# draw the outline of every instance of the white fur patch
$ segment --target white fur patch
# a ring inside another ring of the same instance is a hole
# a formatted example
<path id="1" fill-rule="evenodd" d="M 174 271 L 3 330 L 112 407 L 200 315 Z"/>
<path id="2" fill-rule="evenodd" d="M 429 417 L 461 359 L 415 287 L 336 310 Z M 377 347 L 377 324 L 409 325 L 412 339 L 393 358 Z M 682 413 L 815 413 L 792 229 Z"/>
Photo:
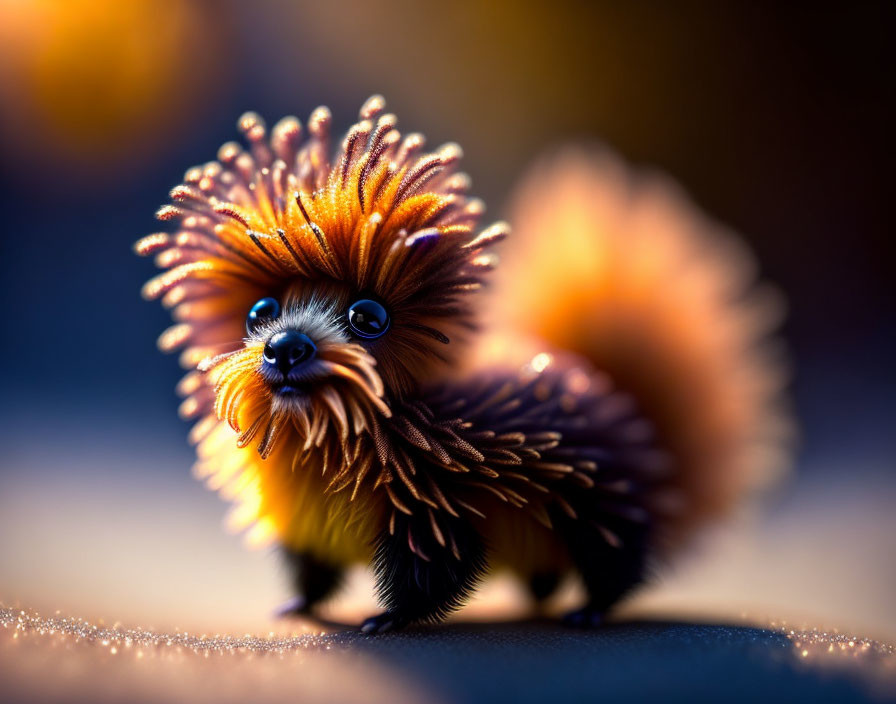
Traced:
<path id="1" fill-rule="evenodd" d="M 351 341 L 344 327 L 343 319 L 344 313 L 336 309 L 335 303 L 318 295 L 313 295 L 304 301 L 294 301 L 283 307 L 279 317 L 264 323 L 247 336 L 247 340 L 256 343 L 263 343 L 279 332 L 287 330 L 295 330 L 305 334 L 320 348 L 324 346 L 347 344 Z M 303 411 L 308 400 L 300 395 L 288 396 L 275 395 L 272 404 L 274 410 L 290 410 L 298 413 Z M 300 382 L 309 382 L 322 377 L 321 366 L 316 359 L 289 375 L 290 380 Z M 271 383 L 283 381 L 280 373 L 259 360 L 258 371 L 265 380 Z"/>

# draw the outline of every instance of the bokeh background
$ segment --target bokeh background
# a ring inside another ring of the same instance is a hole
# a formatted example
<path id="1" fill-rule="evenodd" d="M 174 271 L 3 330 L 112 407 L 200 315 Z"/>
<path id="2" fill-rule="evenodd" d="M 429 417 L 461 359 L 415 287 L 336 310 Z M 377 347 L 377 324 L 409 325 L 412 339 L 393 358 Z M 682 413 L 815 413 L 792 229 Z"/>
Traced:
<path id="1" fill-rule="evenodd" d="M 762 518 L 735 522 L 709 535 L 699 549 L 632 602 L 630 612 L 716 619 L 787 618 L 896 640 L 896 409 L 892 210 L 893 54 L 886 4 L 784 4 L 555 2 L 324 2 L 36 1 L 0 0 L 0 293 L 3 305 L 0 389 L 0 602 L 158 626 L 266 630 L 272 608 L 289 595 L 284 575 L 273 554 L 247 551 L 220 527 L 227 507 L 191 478 L 187 428 L 176 416 L 177 359 L 156 352 L 155 338 L 168 322 L 164 311 L 138 297 L 153 265 L 131 254 L 135 239 L 159 228 L 152 215 L 188 166 L 206 161 L 235 133 L 235 119 L 249 108 L 273 120 L 329 104 L 337 125 L 346 128 L 369 93 L 383 93 L 404 130 L 425 132 L 431 143 L 456 140 L 465 148 L 465 168 L 497 217 L 526 166 L 547 148 L 570 140 L 603 141 L 635 164 L 673 175 L 705 211 L 741 232 L 757 254 L 763 276 L 785 291 L 790 307 L 785 332 L 794 363 L 793 396 L 803 438 L 795 472 L 768 501 Z M 512 616 L 513 586 L 497 582 L 477 598 L 462 618 Z M 361 574 L 333 613 L 351 620 L 375 609 Z"/>

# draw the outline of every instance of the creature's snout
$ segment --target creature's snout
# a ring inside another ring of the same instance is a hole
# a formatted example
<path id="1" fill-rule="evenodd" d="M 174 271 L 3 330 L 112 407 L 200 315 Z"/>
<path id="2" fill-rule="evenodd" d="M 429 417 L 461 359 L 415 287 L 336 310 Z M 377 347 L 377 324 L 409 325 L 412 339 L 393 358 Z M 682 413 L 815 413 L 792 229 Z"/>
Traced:
<path id="1" fill-rule="evenodd" d="M 313 341 L 305 334 L 293 329 L 289 329 L 274 334 L 267 342 L 264 347 L 263 354 L 264 364 L 279 371 L 285 379 L 293 370 L 298 370 L 309 363 L 316 356 L 317 348 Z"/>

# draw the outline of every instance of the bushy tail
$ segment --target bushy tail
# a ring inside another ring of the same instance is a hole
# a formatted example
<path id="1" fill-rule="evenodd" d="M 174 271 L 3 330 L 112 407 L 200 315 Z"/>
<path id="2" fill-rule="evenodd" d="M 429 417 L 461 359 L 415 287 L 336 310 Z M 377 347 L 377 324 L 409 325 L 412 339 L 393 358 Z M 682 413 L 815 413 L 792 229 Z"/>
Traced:
<path id="1" fill-rule="evenodd" d="M 791 427 L 781 392 L 788 379 L 779 344 L 773 338 L 782 307 L 773 292 L 756 284 L 754 263 L 742 243 L 731 233 L 704 217 L 673 184 L 657 175 L 632 174 L 620 160 L 604 152 L 568 150 L 544 160 L 533 169 L 518 190 L 510 212 L 513 234 L 500 254 L 492 323 L 558 348 L 574 351 L 611 376 L 617 388 L 630 392 L 655 425 L 661 442 L 671 452 L 684 508 L 666 531 L 673 540 L 706 518 L 720 515 L 746 490 L 765 483 L 789 458 Z"/>

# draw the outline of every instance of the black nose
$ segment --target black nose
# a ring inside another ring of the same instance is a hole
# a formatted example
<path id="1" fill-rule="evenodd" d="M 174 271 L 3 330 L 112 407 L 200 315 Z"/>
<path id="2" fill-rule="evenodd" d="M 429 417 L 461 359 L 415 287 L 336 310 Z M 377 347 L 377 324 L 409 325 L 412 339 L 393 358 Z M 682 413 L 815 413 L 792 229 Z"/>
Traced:
<path id="1" fill-rule="evenodd" d="M 315 356 L 317 349 L 312 340 L 306 335 L 294 330 L 287 330 L 275 334 L 269 339 L 264 348 L 263 356 L 266 363 L 276 367 L 284 376 L 297 367 L 311 360 Z"/>

